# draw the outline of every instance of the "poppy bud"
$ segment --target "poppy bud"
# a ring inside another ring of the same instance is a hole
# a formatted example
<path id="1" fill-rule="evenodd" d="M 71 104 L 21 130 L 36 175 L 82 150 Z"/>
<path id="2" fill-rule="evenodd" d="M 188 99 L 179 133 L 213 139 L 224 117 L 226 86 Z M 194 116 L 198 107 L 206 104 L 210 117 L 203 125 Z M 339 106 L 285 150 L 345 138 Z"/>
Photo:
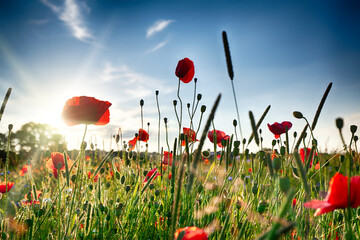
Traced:
<path id="1" fill-rule="evenodd" d="M 336 121 L 336 125 L 339 130 L 341 130 L 343 128 L 344 122 L 342 118 L 337 118 Z"/>
<path id="2" fill-rule="evenodd" d="M 187 108 L 190 108 L 190 103 L 187 103 Z"/>
<path id="3" fill-rule="evenodd" d="M 9 124 L 8 126 L 8 130 L 11 131 L 13 128 L 13 124 Z"/>
<path id="4" fill-rule="evenodd" d="M 197 96 L 197 100 L 200 101 L 202 98 L 202 94 L 198 94 Z"/>
<path id="5" fill-rule="evenodd" d="M 165 116 L 164 121 L 164 123 L 167 124 L 168 120 Z"/>
<path id="6" fill-rule="evenodd" d="M 106 188 L 110 188 L 111 184 L 109 182 L 107 183 L 106 184 Z"/>
<path id="7" fill-rule="evenodd" d="M 298 119 L 302 119 L 303 118 L 303 114 L 302 113 L 298 111 L 294 111 L 293 114 L 294 117 Z"/>
<path id="8" fill-rule="evenodd" d="M 273 169 L 278 170 L 281 168 L 281 159 L 279 158 L 274 158 L 273 161 Z"/>
<path id="9" fill-rule="evenodd" d="M 194 82 L 197 83 L 197 78 L 194 78 Z"/>
<path id="10" fill-rule="evenodd" d="M 280 149 L 280 153 L 283 157 L 285 155 L 286 149 L 283 145 Z"/>
<path id="11" fill-rule="evenodd" d="M 357 126 L 355 125 L 351 125 L 350 128 L 351 133 L 354 134 L 357 130 Z"/>
<path id="12" fill-rule="evenodd" d="M 354 141 L 357 142 L 358 140 L 358 136 L 354 136 Z"/>
<path id="13" fill-rule="evenodd" d="M 85 140 L 81 146 L 83 147 L 81 148 L 85 150 L 87 146 L 87 142 Z"/>
<path id="14" fill-rule="evenodd" d="M 148 121 L 147 126 L 150 126 L 150 122 L 149 123 Z"/>
<path id="15" fill-rule="evenodd" d="M 151 190 L 155 188 L 155 185 L 151 183 L 149 186 L 150 191 Z"/>
<path id="16" fill-rule="evenodd" d="M 140 101 L 140 106 L 143 106 L 144 104 L 144 100 L 142 98 Z"/>
<path id="17" fill-rule="evenodd" d="M 100 174 L 103 174 L 105 171 L 105 169 L 103 168 L 100 169 Z"/>
<path id="18" fill-rule="evenodd" d="M 76 180 L 76 175 L 72 175 L 71 177 L 71 181 L 74 183 Z"/>
<path id="19" fill-rule="evenodd" d="M 258 203 L 257 211 L 261 214 L 265 212 L 267 205 L 268 204 L 264 201 L 260 201 L 259 205 Z"/>
<path id="20" fill-rule="evenodd" d="M 304 132 L 303 137 L 304 138 L 308 137 L 307 136 L 307 132 Z"/>
<path id="21" fill-rule="evenodd" d="M 210 152 L 206 150 L 202 152 L 202 156 L 206 158 L 208 158 L 210 156 Z"/>
<path id="22" fill-rule="evenodd" d="M 240 141 L 234 141 L 234 148 L 238 148 L 240 145 Z"/>
<path id="23" fill-rule="evenodd" d="M 259 132 L 261 135 L 262 133 L 262 129 L 260 127 Z"/>
<path id="24" fill-rule="evenodd" d="M 290 179 L 287 177 L 281 177 L 279 181 L 280 189 L 282 192 L 287 193 L 289 190 L 291 186 Z"/>
<path id="25" fill-rule="evenodd" d="M 260 160 L 261 159 L 262 160 L 264 158 L 265 154 L 265 152 L 261 150 L 261 151 L 258 152 Z"/>
<path id="26" fill-rule="evenodd" d="M 155 190 L 155 196 L 159 196 L 160 195 L 160 191 L 159 190 Z"/>
<path id="27" fill-rule="evenodd" d="M 203 114 L 206 110 L 206 107 L 207 106 L 203 105 L 201 107 L 201 111 Z"/>
<path id="28" fill-rule="evenodd" d="M 91 142 L 90 147 L 93 151 L 94 149 L 94 144 L 92 143 Z M 118 141 L 117 140 L 117 142 L 118 142 Z"/>
<path id="29" fill-rule="evenodd" d="M 143 174 L 145 177 L 148 173 L 148 171 L 146 170 L 145 171 L 144 169 Z"/>
<path id="30" fill-rule="evenodd" d="M 255 196 L 258 192 L 258 185 L 259 184 L 255 183 L 254 184 L 252 187 L 252 192 Z"/>
<path id="31" fill-rule="evenodd" d="M 92 191 L 93 189 L 93 185 L 91 184 L 92 185 L 88 185 L 89 190 Z"/>
<path id="32" fill-rule="evenodd" d="M 155 92 L 156 96 L 160 95 L 159 94 L 159 91 L 157 89 Z"/>
<path id="33" fill-rule="evenodd" d="M 272 140 L 272 146 L 275 146 L 276 144 L 276 140 L 274 140 L 276 139 Z"/>
<path id="34" fill-rule="evenodd" d="M 130 186 L 128 185 L 125 187 L 125 191 L 128 192 L 130 191 Z"/>
<path id="35" fill-rule="evenodd" d="M 121 184 L 124 184 L 126 179 L 125 180 L 125 176 L 122 176 L 120 180 Z M 117 171 L 117 173 L 118 173 L 118 172 Z M 119 173 L 119 175 L 120 175 L 120 174 Z"/>
<path id="36" fill-rule="evenodd" d="M 115 175 L 116 179 L 120 180 L 119 179 L 121 178 L 120 173 L 116 171 Z"/>
<path id="37" fill-rule="evenodd" d="M 244 146 L 246 143 L 246 139 L 244 137 L 242 142 Z"/>
<path id="38" fill-rule="evenodd" d="M 297 134 L 296 130 L 293 134 L 294 138 L 298 137 L 297 136 Z"/>
<path id="39" fill-rule="evenodd" d="M 173 105 L 176 106 L 177 104 L 177 100 L 173 100 Z"/>
<path id="40" fill-rule="evenodd" d="M 233 126 L 236 127 L 237 125 L 237 120 L 235 118 L 233 121 Z"/>

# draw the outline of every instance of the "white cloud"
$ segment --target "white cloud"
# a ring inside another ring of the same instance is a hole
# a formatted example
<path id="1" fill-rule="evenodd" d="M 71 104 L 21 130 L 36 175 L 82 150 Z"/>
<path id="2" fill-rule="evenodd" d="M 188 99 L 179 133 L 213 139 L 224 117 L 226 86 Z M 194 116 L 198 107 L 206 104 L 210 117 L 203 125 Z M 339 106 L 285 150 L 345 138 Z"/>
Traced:
<path id="1" fill-rule="evenodd" d="M 66 24 L 72 33 L 74 37 L 81 41 L 85 42 L 92 39 L 94 38 L 86 27 L 83 21 L 83 17 L 81 13 L 79 5 L 77 4 L 75 0 L 65 0 L 64 5 L 61 7 L 57 6 L 53 4 L 47 0 L 42 0 L 43 3 L 50 8 L 53 12 L 57 14 L 58 18 Z M 88 6 L 85 7 L 87 8 L 83 7 L 87 12 L 91 12 Z"/>
<path id="2" fill-rule="evenodd" d="M 165 46 L 168 42 L 168 40 L 164 41 L 158 44 L 153 48 L 147 51 L 147 53 L 151 53 L 156 51 L 160 49 Z"/>
<path id="3" fill-rule="evenodd" d="M 175 20 L 157 20 L 153 25 L 148 28 L 146 34 L 146 38 L 149 38 L 155 34 L 162 31 L 171 24 Z"/>

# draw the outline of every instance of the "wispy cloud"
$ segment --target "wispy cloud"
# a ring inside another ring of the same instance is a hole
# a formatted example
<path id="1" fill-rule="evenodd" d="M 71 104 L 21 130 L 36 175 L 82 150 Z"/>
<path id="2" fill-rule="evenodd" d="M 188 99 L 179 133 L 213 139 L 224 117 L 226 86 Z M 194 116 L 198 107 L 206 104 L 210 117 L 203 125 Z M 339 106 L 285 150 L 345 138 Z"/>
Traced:
<path id="1" fill-rule="evenodd" d="M 146 38 L 149 38 L 155 34 L 162 31 L 171 24 L 175 20 L 165 20 L 159 19 L 161 20 L 158 20 L 151 26 L 147 29 L 146 34 Z"/>
<path id="2" fill-rule="evenodd" d="M 93 39 L 92 35 L 86 27 L 83 21 L 83 17 L 81 12 L 80 5 L 77 4 L 75 0 L 65 0 L 64 4 L 60 7 L 55 5 L 48 0 L 41 0 L 44 4 L 50 8 L 53 12 L 57 14 L 58 18 L 66 24 L 72 33 L 75 38 L 81 41 L 86 42 Z M 82 6 L 88 13 L 90 10 L 86 4 L 86 9 L 83 4 Z"/>
<path id="3" fill-rule="evenodd" d="M 158 44 L 154 47 L 151 49 L 147 51 L 147 53 L 151 53 L 156 51 L 160 49 L 165 46 L 168 42 L 168 40 L 167 40 L 165 41 L 164 41 Z"/>

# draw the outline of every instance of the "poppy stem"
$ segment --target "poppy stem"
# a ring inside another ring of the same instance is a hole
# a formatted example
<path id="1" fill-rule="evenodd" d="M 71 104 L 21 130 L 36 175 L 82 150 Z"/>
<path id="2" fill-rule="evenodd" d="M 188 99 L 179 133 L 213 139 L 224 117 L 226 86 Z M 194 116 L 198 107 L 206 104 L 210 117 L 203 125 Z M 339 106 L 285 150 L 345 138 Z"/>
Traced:
<path id="1" fill-rule="evenodd" d="M 240 117 L 238 107 L 236 95 L 233 81 L 231 81 L 232 88 L 234 99 L 236 109 L 238 121 L 239 122 L 238 127 L 239 125 L 239 130 L 241 139 L 243 139 L 242 131 L 241 126 Z"/>
<path id="2" fill-rule="evenodd" d="M 159 91 L 156 91 L 156 101 L 158 113 L 158 154 L 160 154 L 160 126 L 161 116 L 159 104 L 159 100 L 158 97 Z"/>
<path id="3" fill-rule="evenodd" d="M 179 147 L 181 146 L 180 141 L 181 141 L 180 137 L 181 133 L 182 117 L 182 101 L 179 94 L 180 90 L 180 79 L 179 77 L 178 85 L 177 96 L 179 100 L 180 104 L 180 117 L 178 118 L 179 130 Z"/>

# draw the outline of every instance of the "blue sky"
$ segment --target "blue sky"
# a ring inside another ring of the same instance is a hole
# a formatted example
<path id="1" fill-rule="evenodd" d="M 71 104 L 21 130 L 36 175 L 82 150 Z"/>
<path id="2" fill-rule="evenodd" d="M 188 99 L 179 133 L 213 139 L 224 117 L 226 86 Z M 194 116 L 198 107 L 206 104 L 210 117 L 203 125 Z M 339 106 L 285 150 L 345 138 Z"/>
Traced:
<path id="1" fill-rule="evenodd" d="M 4 0 L 0 4 L 0 95 L 5 95 L 7 88 L 12 87 L 13 92 L 0 125 L 0 131 L 4 133 L 11 122 L 17 130 L 23 124 L 30 121 L 48 123 L 59 129 L 69 143 L 70 148 L 79 146 L 84 126 L 67 127 L 61 120 L 60 114 L 66 100 L 74 96 L 86 95 L 109 101 L 113 104 L 110 108 L 111 120 L 108 126 L 90 126 L 86 141 L 97 139 L 98 145 L 110 148 L 110 135 L 115 133 L 120 126 L 124 132 L 124 140 L 129 140 L 141 125 L 139 99 L 145 99 L 144 122 L 150 122 L 150 150 L 157 150 L 157 114 L 154 91 L 159 90 L 161 116 L 169 119 L 170 140 L 176 135 L 177 124 L 171 101 L 176 100 L 177 82 L 174 72 L 178 61 L 186 56 L 195 62 L 195 75 L 198 79 L 197 89 L 203 96 L 201 103 L 210 109 L 218 93 L 222 93 L 222 99 L 214 123 L 217 128 L 229 134 L 234 132 L 232 122 L 236 115 L 230 81 L 228 77 L 221 36 L 223 30 L 227 31 L 235 73 L 234 82 L 237 95 L 244 138 L 252 133 L 247 112 L 252 110 L 257 120 L 268 105 L 272 106 L 262 126 L 265 146 L 270 146 L 273 135 L 268 131 L 266 123 L 289 121 L 293 123 L 292 131 L 301 131 L 305 123 L 291 116 L 294 110 L 300 111 L 311 121 L 324 91 L 329 83 L 334 83 L 315 131 L 322 150 L 340 150 L 341 146 L 334 119 L 342 116 L 345 120 L 345 135 L 349 139 L 349 125 L 354 124 L 360 126 L 360 27 L 360 4 L 354 1 L 182 1 L 177 3 L 170 1 L 117 1 L 41 0 L 37 1 L 19 0 Z M 185 104 L 192 101 L 194 82 L 182 84 L 180 94 Z M 184 125 L 189 126 L 189 117 L 184 117 Z M 254 143 L 250 146 L 255 152 L 256 148 Z M 160 145 L 166 145 L 163 137 Z M 198 121 L 199 112 L 194 119 Z"/>

